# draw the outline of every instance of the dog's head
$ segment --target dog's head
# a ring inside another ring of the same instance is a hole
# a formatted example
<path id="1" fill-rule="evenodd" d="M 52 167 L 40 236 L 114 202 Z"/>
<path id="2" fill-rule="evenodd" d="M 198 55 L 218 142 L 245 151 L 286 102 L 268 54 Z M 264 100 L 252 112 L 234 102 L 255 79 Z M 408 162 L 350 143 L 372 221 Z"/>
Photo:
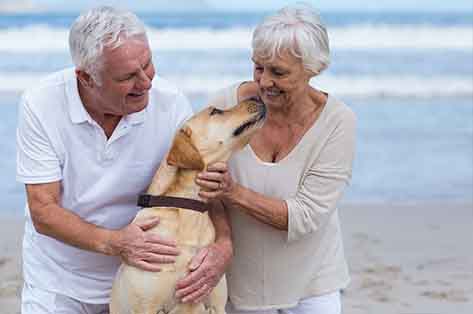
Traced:
<path id="1" fill-rule="evenodd" d="M 227 161 L 233 152 L 244 147 L 249 141 L 253 133 L 262 125 L 266 112 L 264 105 L 258 100 L 253 98 L 241 102 L 235 106 L 227 110 L 221 110 L 211 106 L 198 113 L 185 122 L 175 136 L 172 146 L 167 159 L 167 163 L 180 168 L 200 170 L 204 169 L 207 165 L 219 161 Z"/>

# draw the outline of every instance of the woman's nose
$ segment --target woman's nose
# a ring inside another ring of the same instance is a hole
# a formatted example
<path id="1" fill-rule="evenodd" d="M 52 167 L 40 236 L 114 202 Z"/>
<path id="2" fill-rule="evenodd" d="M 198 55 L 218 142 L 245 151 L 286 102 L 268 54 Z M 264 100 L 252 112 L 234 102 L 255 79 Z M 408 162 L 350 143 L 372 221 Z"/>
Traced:
<path id="1" fill-rule="evenodd" d="M 268 75 L 268 71 L 263 71 L 260 76 L 259 81 L 260 86 L 263 87 L 271 87 L 273 83 L 273 82 L 269 74 Z"/>

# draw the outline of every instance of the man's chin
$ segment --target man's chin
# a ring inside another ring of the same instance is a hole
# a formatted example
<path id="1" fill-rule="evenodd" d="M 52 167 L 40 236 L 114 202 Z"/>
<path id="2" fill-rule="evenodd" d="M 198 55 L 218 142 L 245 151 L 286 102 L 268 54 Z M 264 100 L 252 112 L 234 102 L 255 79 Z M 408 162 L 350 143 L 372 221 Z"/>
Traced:
<path id="1" fill-rule="evenodd" d="M 128 100 L 126 106 L 127 110 L 126 110 L 128 114 L 129 114 L 141 111 L 147 106 L 149 98 L 147 94 L 146 94 L 142 97 L 139 98 L 141 99 L 126 99 Z"/>

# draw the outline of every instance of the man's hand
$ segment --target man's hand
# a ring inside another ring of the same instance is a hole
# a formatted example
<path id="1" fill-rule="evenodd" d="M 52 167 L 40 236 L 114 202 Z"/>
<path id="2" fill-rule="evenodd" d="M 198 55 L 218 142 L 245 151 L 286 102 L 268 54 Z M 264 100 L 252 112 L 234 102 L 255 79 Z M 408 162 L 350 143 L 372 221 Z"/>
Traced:
<path id="1" fill-rule="evenodd" d="M 140 222 L 134 222 L 123 228 L 117 231 L 111 245 L 115 255 L 119 255 L 124 263 L 131 265 L 144 270 L 156 272 L 161 270 L 159 264 L 175 263 L 175 258 L 179 253 L 175 241 L 163 238 L 156 234 L 144 232 L 154 227 L 159 223 L 159 218 L 150 218 Z"/>
<path id="2" fill-rule="evenodd" d="M 196 303 L 200 302 L 209 295 L 212 290 L 219 282 L 227 267 L 231 260 L 233 253 L 231 243 L 226 243 L 222 241 L 218 243 L 214 243 L 200 250 L 193 258 L 189 266 L 189 273 L 176 284 L 176 297 L 185 303 Z"/>

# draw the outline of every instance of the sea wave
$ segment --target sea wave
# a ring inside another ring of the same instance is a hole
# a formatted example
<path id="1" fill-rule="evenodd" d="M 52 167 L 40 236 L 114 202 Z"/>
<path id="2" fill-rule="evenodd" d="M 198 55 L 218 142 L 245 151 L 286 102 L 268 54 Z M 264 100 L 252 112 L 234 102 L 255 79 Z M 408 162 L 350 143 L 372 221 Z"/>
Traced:
<path id="1" fill-rule="evenodd" d="M 421 98 L 444 97 L 473 97 L 473 78 L 462 76 L 423 77 L 417 76 L 381 76 L 369 75 L 365 76 L 329 75 L 324 74 L 312 80 L 311 84 L 323 90 L 336 95 L 367 98 L 372 97 L 406 97 Z M 207 77 L 200 75 L 184 77 L 170 76 L 164 77 L 179 86 L 186 93 L 211 94 L 219 89 L 240 81 L 249 80 L 249 77 L 229 76 Z M 21 73 L 0 73 L 0 92 L 20 92 L 28 86 L 34 86 L 46 73 Z"/>
<path id="2" fill-rule="evenodd" d="M 469 26 L 403 25 L 385 25 L 357 24 L 357 25 L 333 27 L 328 30 L 331 41 L 331 46 L 336 49 L 389 49 L 393 48 L 412 49 L 436 49 L 471 50 L 473 46 L 473 29 Z M 252 28 L 246 27 L 223 29 L 201 28 L 148 28 L 148 34 L 153 50 L 199 50 L 222 49 L 241 49 L 248 50 L 251 45 L 251 38 Z M 25 27 L 0 29 L 0 51 L 20 53 L 25 52 L 63 52 L 68 50 L 68 30 L 64 28 L 58 28 L 45 25 L 31 25 Z"/>

